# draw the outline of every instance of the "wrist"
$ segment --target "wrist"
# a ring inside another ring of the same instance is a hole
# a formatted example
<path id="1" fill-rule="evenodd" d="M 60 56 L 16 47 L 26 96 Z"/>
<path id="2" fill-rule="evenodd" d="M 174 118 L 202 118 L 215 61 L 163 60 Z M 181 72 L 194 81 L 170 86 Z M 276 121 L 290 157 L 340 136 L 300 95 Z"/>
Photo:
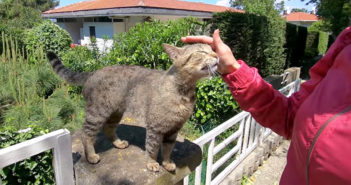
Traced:
<path id="1" fill-rule="evenodd" d="M 236 65 L 235 67 L 235 64 L 230 65 L 226 66 L 226 70 L 225 70 L 224 74 L 229 74 L 234 72 L 238 69 Z"/>
<path id="2" fill-rule="evenodd" d="M 224 69 L 222 74 L 228 74 L 232 73 L 236 71 L 240 68 L 241 65 L 237 62 L 235 58 L 234 58 L 231 63 L 225 66 L 225 71 Z"/>

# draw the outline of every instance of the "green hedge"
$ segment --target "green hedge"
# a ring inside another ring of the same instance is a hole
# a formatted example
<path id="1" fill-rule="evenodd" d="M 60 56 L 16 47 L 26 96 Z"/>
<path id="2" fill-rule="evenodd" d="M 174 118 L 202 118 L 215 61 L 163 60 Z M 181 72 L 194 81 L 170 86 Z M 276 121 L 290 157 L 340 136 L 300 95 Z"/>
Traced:
<path id="1" fill-rule="evenodd" d="M 308 31 L 307 41 L 306 44 L 305 57 L 314 57 L 318 55 L 324 55 L 326 52 L 328 47 L 329 35 L 328 33 L 320 31 Z"/>
<path id="2" fill-rule="evenodd" d="M 286 36 L 287 44 L 285 45 L 286 49 L 287 57 L 287 67 L 296 66 L 306 68 L 310 68 L 312 64 L 310 59 L 316 57 L 317 55 L 321 55 L 325 54 L 328 47 L 328 43 L 329 37 L 328 33 L 320 31 L 316 31 L 315 29 L 310 29 L 302 26 L 298 26 L 287 22 Z"/>
<path id="3" fill-rule="evenodd" d="M 309 31 L 307 37 L 306 42 L 305 57 L 306 57 L 310 58 L 318 55 L 319 36 L 319 32 Z"/>
<path id="4" fill-rule="evenodd" d="M 321 32 L 323 31 L 319 32 L 319 39 L 318 50 L 318 54 L 323 54 L 321 55 L 325 54 L 328 48 L 329 34 L 326 32 Z"/>
<path id="5" fill-rule="evenodd" d="M 287 63 L 286 67 L 297 66 L 301 66 L 301 63 L 304 57 L 306 46 L 307 33 L 307 29 L 306 27 L 298 26 L 287 22 L 286 27 L 286 40 L 287 42 L 285 46 L 287 55 Z"/>
<path id="6" fill-rule="evenodd" d="M 283 20 L 250 14 L 227 12 L 215 14 L 212 20 L 212 25 L 211 29 L 212 31 L 218 28 L 221 30 L 221 36 L 225 43 L 231 47 L 237 59 L 242 59 L 250 65 L 258 68 L 262 76 L 268 76 L 272 74 L 280 74 L 283 70 L 285 63 L 284 45 L 285 43 L 285 24 Z"/>

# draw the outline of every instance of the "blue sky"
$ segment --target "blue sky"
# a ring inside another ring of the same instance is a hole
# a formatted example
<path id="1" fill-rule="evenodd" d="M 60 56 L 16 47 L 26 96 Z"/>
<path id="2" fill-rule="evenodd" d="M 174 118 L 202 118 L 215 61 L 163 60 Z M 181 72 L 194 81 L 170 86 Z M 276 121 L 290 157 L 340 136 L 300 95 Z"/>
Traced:
<path id="1" fill-rule="evenodd" d="M 313 6 L 311 5 L 306 5 L 306 3 L 304 3 L 308 0 L 305 0 L 305 2 L 301 2 L 301 0 L 284 0 L 285 2 L 285 7 L 289 10 L 291 10 L 293 8 L 305 8 L 309 10 L 312 10 Z M 229 0 L 187 0 L 185 1 L 201 2 L 209 4 L 215 4 L 224 5 L 228 5 Z M 65 6 L 76 2 L 80 2 L 83 0 L 60 0 L 60 5 L 58 6 Z M 281 0 L 275 0 L 278 1 L 283 1 Z"/>

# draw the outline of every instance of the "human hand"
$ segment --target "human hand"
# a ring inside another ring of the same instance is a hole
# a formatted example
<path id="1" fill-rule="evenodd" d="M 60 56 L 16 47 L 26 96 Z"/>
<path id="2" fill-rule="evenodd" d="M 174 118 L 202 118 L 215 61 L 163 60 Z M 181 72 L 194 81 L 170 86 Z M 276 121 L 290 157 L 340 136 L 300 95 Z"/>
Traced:
<path id="1" fill-rule="evenodd" d="M 222 74 L 228 74 L 233 72 L 239 69 L 240 65 L 235 58 L 230 48 L 225 44 L 223 42 L 220 37 L 218 28 L 214 33 L 212 38 L 207 36 L 192 36 L 182 37 L 181 40 L 185 43 L 202 43 L 211 45 L 213 49 L 217 54 L 219 58 L 220 61 L 218 67 L 218 71 Z"/>

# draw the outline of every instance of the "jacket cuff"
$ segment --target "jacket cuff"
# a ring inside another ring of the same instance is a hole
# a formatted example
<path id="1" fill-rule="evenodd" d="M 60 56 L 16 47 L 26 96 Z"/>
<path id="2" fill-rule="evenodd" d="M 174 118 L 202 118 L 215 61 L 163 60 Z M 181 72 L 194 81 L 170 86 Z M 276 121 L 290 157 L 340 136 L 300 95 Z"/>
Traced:
<path id="1" fill-rule="evenodd" d="M 240 63 L 240 68 L 233 72 L 228 74 L 222 75 L 223 80 L 228 84 L 229 88 L 234 89 L 240 89 L 246 86 L 251 82 L 254 80 L 255 72 L 255 68 L 250 68 L 244 61 L 240 60 L 238 60 L 239 65 Z"/>

